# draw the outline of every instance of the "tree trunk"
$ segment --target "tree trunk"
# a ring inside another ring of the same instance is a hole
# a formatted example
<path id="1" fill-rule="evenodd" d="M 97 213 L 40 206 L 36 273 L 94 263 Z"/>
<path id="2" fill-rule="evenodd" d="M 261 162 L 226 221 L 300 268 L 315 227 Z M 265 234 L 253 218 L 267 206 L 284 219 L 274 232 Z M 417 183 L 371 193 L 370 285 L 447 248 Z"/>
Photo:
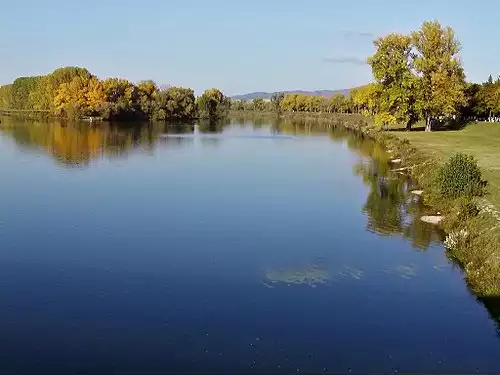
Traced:
<path id="1" fill-rule="evenodd" d="M 406 131 L 411 131 L 412 126 L 412 122 L 410 121 L 408 121 L 406 125 Z"/>
<path id="2" fill-rule="evenodd" d="M 429 117 L 427 117 L 426 120 L 426 124 L 425 131 L 428 132 L 432 131 L 432 119 Z"/>

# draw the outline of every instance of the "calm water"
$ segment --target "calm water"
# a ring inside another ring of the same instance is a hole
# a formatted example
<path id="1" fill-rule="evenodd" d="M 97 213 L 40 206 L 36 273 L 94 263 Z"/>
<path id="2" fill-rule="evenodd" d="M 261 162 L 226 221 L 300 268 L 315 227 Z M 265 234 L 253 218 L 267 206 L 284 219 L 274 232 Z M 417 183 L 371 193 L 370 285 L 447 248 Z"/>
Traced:
<path id="1" fill-rule="evenodd" d="M 447 259 L 441 243 L 442 234 L 417 219 L 427 209 L 408 193 L 412 182 L 390 171 L 387 155 L 379 145 L 343 130 L 315 132 L 322 124 L 232 120 L 218 127 L 201 126 L 120 128 L 103 125 L 89 130 L 88 124 L 64 127 L 56 123 L 29 123 L 3 118 L 0 135 L 0 372 L 112 371 L 249 372 L 449 372 L 500 371 L 500 342 L 497 299 L 479 300 L 467 290 L 460 268 Z"/>

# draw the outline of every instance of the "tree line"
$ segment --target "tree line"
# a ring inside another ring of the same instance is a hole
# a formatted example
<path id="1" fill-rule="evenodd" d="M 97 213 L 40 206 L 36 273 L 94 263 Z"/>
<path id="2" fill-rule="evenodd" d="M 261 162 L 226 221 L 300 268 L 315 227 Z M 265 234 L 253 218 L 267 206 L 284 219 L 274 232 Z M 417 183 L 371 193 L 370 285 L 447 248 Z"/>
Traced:
<path id="1" fill-rule="evenodd" d="M 208 89 L 197 99 L 192 89 L 180 87 L 170 87 L 160 88 L 152 80 L 142 81 L 136 84 L 122 78 L 110 78 L 102 80 L 92 74 L 86 69 L 78 67 L 64 67 L 44 76 L 23 77 L 17 78 L 12 84 L 0 86 L 0 109 L 13 110 L 44 111 L 59 117 L 78 118 L 90 116 L 101 117 L 107 120 L 117 120 L 144 119 L 158 121 L 188 121 L 197 118 L 216 120 L 225 116 L 230 106 L 230 99 L 217 88 Z"/>
<path id="2" fill-rule="evenodd" d="M 251 101 L 241 100 L 232 101 L 231 106 L 232 110 L 242 111 L 287 112 L 314 112 L 337 113 L 356 113 L 356 109 L 352 101 L 352 97 L 339 94 L 335 94 L 328 98 L 303 94 L 289 94 L 277 93 L 272 96 L 270 100 L 265 100 L 261 98 L 256 98 Z"/>
<path id="3" fill-rule="evenodd" d="M 376 124 L 384 126 L 404 124 L 409 131 L 418 120 L 425 122 L 426 130 L 430 131 L 436 125 L 458 121 L 483 120 L 497 121 L 500 114 L 500 80 L 493 81 L 492 76 L 485 83 L 473 83 L 467 82 L 459 55 L 461 45 L 452 27 L 443 27 L 438 21 L 428 21 L 423 23 L 420 29 L 407 35 L 393 33 L 375 40 L 374 45 L 377 51 L 368 60 L 375 82 L 360 88 L 352 93 L 353 101 L 364 115 L 373 116 Z"/>
<path id="4" fill-rule="evenodd" d="M 374 40 L 376 51 L 367 61 L 373 72 L 374 82 L 364 86 L 352 89 L 347 96 L 338 94 L 328 98 L 298 94 L 277 94 L 269 101 L 258 99 L 233 102 L 232 109 L 241 110 L 338 113 L 359 113 L 373 118 L 375 123 L 380 126 L 403 125 L 409 130 L 419 121 L 424 122 L 428 131 L 437 125 L 458 121 L 483 120 L 500 121 L 500 78 L 493 80 L 491 74 L 487 81 L 482 83 L 468 83 L 459 57 L 461 46 L 452 27 L 443 27 L 438 21 L 427 21 L 417 30 L 406 35 L 394 33 Z"/>

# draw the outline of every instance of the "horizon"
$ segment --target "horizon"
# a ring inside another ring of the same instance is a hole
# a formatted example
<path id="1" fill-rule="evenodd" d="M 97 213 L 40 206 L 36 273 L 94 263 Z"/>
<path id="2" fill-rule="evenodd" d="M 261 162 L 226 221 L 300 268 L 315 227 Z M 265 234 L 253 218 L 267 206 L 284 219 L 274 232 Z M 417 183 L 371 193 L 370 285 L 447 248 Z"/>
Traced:
<path id="1" fill-rule="evenodd" d="M 461 58 L 468 81 L 483 82 L 490 74 L 497 77 L 500 64 L 500 54 L 490 47 L 496 42 L 496 32 L 489 28 L 500 5 L 492 0 L 481 2 L 481 20 L 467 17 L 478 10 L 477 5 L 462 1 L 443 1 L 435 4 L 425 0 L 417 10 L 412 5 L 391 0 L 378 5 L 365 0 L 342 4 L 319 0 L 307 3 L 276 1 L 270 4 L 263 0 L 236 4 L 228 0 L 217 0 L 209 4 L 198 0 L 189 0 L 177 3 L 152 0 L 137 4 L 113 0 L 103 4 L 93 0 L 86 2 L 86 13 L 76 5 L 56 0 L 40 3 L 34 0 L 26 0 L 4 5 L 0 20 L 0 31 L 9 37 L 0 41 L 0 45 L 6 56 L 0 70 L 0 85 L 10 84 L 16 77 L 48 74 L 61 66 L 78 66 L 86 68 L 100 78 L 121 77 L 134 82 L 151 79 L 157 83 L 192 88 L 198 95 L 208 88 L 217 87 L 230 96 L 259 92 L 338 90 L 348 89 L 372 82 L 371 68 L 364 62 L 373 52 L 373 39 L 391 32 L 407 33 L 418 28 L 426 20 L 438 20 L 443 26 L 451 26 L 462 43 Z M 29 18 L 29 23 L 18 21 Z"/>

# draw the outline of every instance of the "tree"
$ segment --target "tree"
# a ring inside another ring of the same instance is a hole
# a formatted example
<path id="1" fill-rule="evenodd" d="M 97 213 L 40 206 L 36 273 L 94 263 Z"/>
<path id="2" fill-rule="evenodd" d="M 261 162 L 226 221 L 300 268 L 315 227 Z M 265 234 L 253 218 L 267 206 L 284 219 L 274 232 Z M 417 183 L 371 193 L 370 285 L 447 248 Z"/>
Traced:
<path id="1" fill-rule="evenodd" d="M 71 82 L 74 78 L 79 76 L 81 77 L 90 78 L 92 75 L 87 69 L 83 68 L 70 66 L 56 69 L 51 73 L 41 78 L 35 88 L 30 94 L 30 102 L 32 105 L 33 109 L 55 111 L 54 104 L 54 100 L 60 85 Z"/>
<path id="2" fill-rule="evenodd" d="M 378 104 L 378 98 L 381 90 L 380 85 L 372 83 L 361 87 L 356 88 L 351 91 L 351 96 L 354 107 L 356 108 L 358 112 L 366 116 L 373 116 L 377 112 Z"/>
<path id="3" fill-rule="evenodd" d="M 208 119 L 211 121 L 215 121 L 227 115 L 230 105 L 230 101 L 220 90 L 216 88 L 212 88 L 205 91 L 202 96 L 197 99 L 197 105 L 199 113 L 201 118 Z"/>
<path id="4" fill-rule="evenodd" d="M 339 113 L 345 113 L 347 110 L 347 101 L 346 97 L 342 94 L 337 93 L 331 96 L 327 104 L 327 108 L 328 112 Z"/>
<path id="5" fill-rule="evenodd" d="M 278 114 L 280 114 L 281 108 L 281 104 L 284 98 L 284 94 L 280 92 L 277 92 L 272 95 L 270 100 L 273 111 L 274 111 Z"/>
<path id="6" fill-rule="evenodd" d="M 102 83 L 97 77 L 91 76 L 75 76 L 71 82 L 67 83 L 62 83 L 59 87 L 54 98 L 54 109 L 57 114 L 72 118 L 77 118 L 84 115 L 95 115 L 106 100 L 104 89 Z"/>
<path id="7" fill-rule="evenodd" d="M 378 99 L 379 114 L 375 119 L 375 124 L 384 125 L 403 123 L 406 125 L 407 130 L 411 130 L 411 126 L 417 120 L 416 103 L 416 99 L 414 93 L 416 85 L 416 78 L 412 72 L 411 49 L 412 51 L 411 37 L 393 33 L 375 40 L 374 44 L 377 50 L 375 54 L 368 59 L 368 62 L 371 66 L 374 77 L 380 87 Z"/>
<path id="8" fill-rule="evenodd" d="M 436 21 L 428 21 L 423 23 L 420 30 L 412 33 L 412 39 L 415 49 L 414 68 L 418 76 L 417 95 L 418 93 L 417 107 L 421 115 L 426 120 L 426 131 L 431 131 L 433 123 L 438 119 L 444 117 L 450 117 L 456 115 L 460 106 L 465 104 L 465 78 L 462 66 L 458 56 L 460 49 L 460 43 L 456 38 L 453 30 L 449 27 L 444 28 Z"/>
<path id="9" fill-rule="evenodd" d="M 10 85 L 6 85 L 0 86 L 0 108 L 3 109 L 9 109 L 13 107 L 11 107 L 12 99 L 12 84 L 8 84 Z"/>
<path id="10" fill-rule="evenodd" d="M 139 98 L 139 89 L 132 83 L 124 79 L 116 78 L 108 78 L 102 82 L 105 97 L 105 101 L 99 109 L 101 114 L 105 119 L 112 120 L 125 120 L 135 118 L 142 117 L 142 113 L 140 109 Z"/>
<path id="11" fill-rule="evenodd" d="M 155 120 L 160 120 L 189 121 L 196 118 L 197 110 L 194 93 L 193 89 L 189 89 L 180 87 L 170 87 L 166 90 L 159 91 L 155 99 L 155 107 L 151 117 Z"/>
<path id="12" fill-rule="evenodd" d="M 252 100 L 253 109 L 259 111 L 264 111 L 266 106 L 264 99 L 260 98 L 256 98 Z"/>
<path id="13" fill-rule="evenodd" d="M 139 102 L 140 108 L 142 112 L 146 118 L 151 118 L 155 109 L 155 100 L 157 96 L 159 91 L 158 87 L 154 81 L 150 80 L 142 81 L 137 85 L 139 92 Z"/>
<path id="14" fill-rule="evenodd" d="M 298 94 L 288 94 L 286 95 L 285 95 L 281 103 L 281 108 L 286 111 L 296 112 L 297 108 L 297 104 L 296 103 Z"/>

